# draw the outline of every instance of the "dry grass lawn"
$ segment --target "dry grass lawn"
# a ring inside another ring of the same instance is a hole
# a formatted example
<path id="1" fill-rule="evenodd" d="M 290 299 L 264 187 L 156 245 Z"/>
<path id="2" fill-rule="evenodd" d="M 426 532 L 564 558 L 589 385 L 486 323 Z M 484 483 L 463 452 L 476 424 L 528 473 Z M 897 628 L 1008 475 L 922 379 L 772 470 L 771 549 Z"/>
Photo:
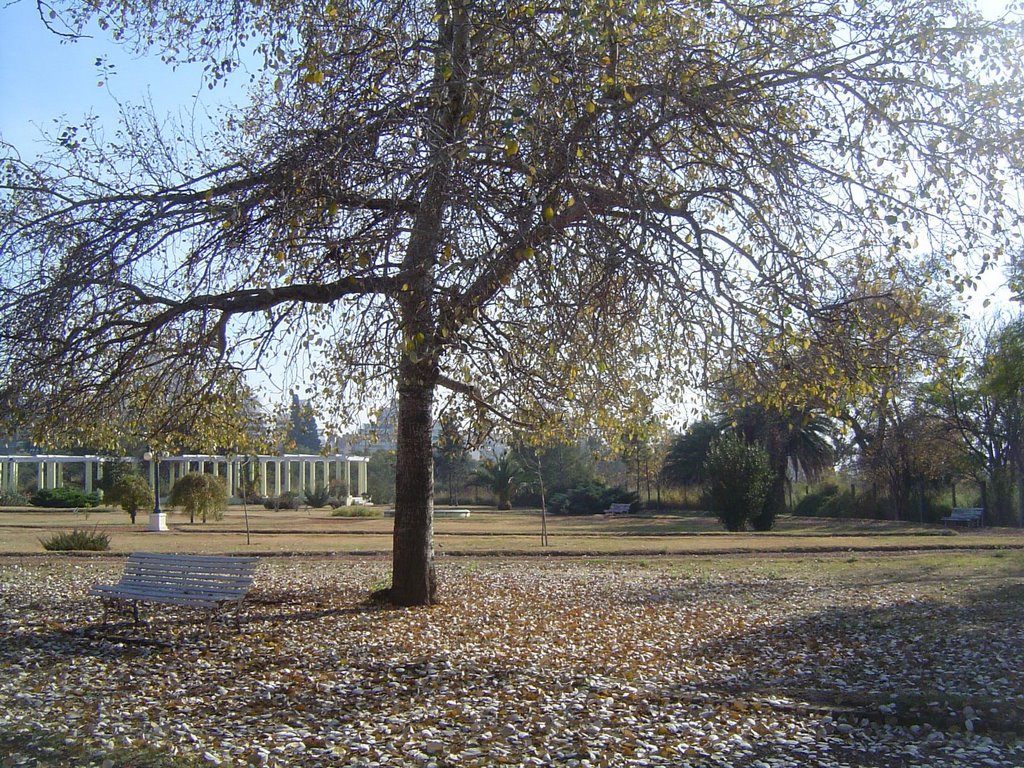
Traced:
<path id="1" fill-rule="evenodd" d="M 941 526 L 871 521 L 851 521 L 782 517 L 772 533 L 727 534 L 712 517 L 695 515 L 548 517 L 549 547 L 540 546 L 540 514 L 535 511 L 496 512 L 474 508 L 469 518 L 439 518 L 435 520 L 435 545 L 439 554 L 460 555 L 507 554 L 647 554 L 754 552 L 799 552 L 1010 547 L 1024 547 L 1024 532 L 1008 529 L 946 529 Z M 328 510 L 273 511 L 232 507 L 221 521 L 191 524 L 180 512 L 167 515 L 171 530 L 165 534 L 145 531 L 148 515 L 142 514 L 134 527 L 122 511 L 54 511 L 0 509 L 0 554 L 43 553 L 41 541 L 58 531 L 93 527 L 110 535 L 111 552 L 151 551 L 272 554 L 389 553 L 393 520 L 388 517 L 332 517 Z"/>

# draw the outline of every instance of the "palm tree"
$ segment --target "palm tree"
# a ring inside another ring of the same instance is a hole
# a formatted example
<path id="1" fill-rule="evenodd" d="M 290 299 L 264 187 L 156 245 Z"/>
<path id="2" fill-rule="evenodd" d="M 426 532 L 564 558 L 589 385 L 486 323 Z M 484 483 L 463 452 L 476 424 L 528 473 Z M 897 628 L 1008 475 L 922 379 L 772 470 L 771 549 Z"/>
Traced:
<path id="1" fill-rule="evenodd" d="M 731 416 L 736 429 L 748 442 L 761 444 L 766 449 L 774 476 L 771 488 L 761 516 L 751 520 L 756 530 L 770 530 L 778 513 L 785 510 L 785 493 L 788 481 L 788 471 L 791 466 L 809 477 L 815 477 L 835 462 L 835 451 L 832 440 L 835 430 L 835 424 L 827 417 L 804 410 L 792 410 L 784 413 L 759 406 L 745 406 Z"/>
<path id="2" fill-rule="evenodd" d="M 519 486 L 525 479 L 526 472 L 509 450 L 491 460 L 485 460 L 473 473 L 471 483 L 486 488 L 491 491 L 497 500 L 497 509 L 502 510 L 511 510 L 511 497 Z"/>
<path id="3" fill-rule="evenodd" d="M 724 430 L 720 420 L 704 419 L 692 425 L 685 433 L 674 437 L 662 467 L 662 476 L 665 482 L 671 485 L 682 487 L 689 485 L 694 485 L 704 482 L 704 465 L 708 451 L 712 443 Z"/>

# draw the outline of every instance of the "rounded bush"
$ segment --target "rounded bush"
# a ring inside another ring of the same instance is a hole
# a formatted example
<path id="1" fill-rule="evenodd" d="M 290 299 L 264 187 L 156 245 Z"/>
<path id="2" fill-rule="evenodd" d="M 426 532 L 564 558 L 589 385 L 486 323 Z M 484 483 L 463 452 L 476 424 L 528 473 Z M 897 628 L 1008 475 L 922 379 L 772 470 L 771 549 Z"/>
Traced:
<path id="1" fill-rule="evenodd" d="M 93 507 L 99 504 L 99 494 L 95 492 L 87 493 L 80 489 L 63 487 L 51 489 L 39 489 L 32 495 L 30 500 L 32 505 L 40 507 L 61 508 L 70 508 Z"/>
<path id="2" fill-rule="evenodd" d="M 122 508 L 129 513 L 132 524 L 136 523 L 137 514 L 139 509 L 152 508 L 155 502 L 155 496 L 146 479 L 138 475 L 130 474 L 121 477 L 113 488 L 115 497 Z"/>
<path id="3" fill-rule="evenodd" d="M 176 481 L 171 491 L 169 501 L 172 506 L 179 507 L 190 514 L 190 522 L 194 522 L 196 515 L 200 515 L 204 524 L 210 516 L 220 520 L 223 510 L 227 506 L 228 498 L 226 487 L 221 479 L 208 474 L 192 472 Z"/>

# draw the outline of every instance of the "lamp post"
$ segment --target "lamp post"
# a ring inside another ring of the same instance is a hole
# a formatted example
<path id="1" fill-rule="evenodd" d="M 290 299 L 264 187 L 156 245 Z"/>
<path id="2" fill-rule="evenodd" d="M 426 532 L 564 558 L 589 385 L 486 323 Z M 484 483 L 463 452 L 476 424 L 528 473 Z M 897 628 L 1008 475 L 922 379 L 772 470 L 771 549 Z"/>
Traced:
<path id="1" fill-rule="evenodd" d="M 148 531 L 168 531 L 164 512 L 160 509 L 160 485 L 159 454 L 151 450 L 144 453 L 143 457 L 146 461 L 150 462 L 153 469 L 154 487 L 154 507 L 150 515 L 150 519 L 147 528 Z"/>

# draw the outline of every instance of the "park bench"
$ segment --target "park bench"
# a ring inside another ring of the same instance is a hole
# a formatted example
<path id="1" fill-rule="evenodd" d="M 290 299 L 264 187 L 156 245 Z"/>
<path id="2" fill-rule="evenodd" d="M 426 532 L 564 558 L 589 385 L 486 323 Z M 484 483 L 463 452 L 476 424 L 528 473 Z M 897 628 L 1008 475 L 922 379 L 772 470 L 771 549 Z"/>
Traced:
<path id="1" fill-rule="evenodd" d="M 631 511 L 632 505 L 631 503 L 613 503 L 605 510 L 605 514 L 627 514 Z"/>
<path id="2" fill-rule="evenodd" d="M 103 624 L 107 623 L 107 612 L 113 603 L 131 603 L 135 624 L 139 623 L 139 603 L 165 604 L 201 608 L 209 611 L 207 626 L 219 609 L 234 605 L 236 625 L 240 626 L 238 613 L 241 603 L 252 585 L 256 558 L 152 553 L 131 553 L 127 559 L 124 572 L 119 582 L 111 585 L 96 584 L 91 588 L 89 594 L 100 597 L 104 605 Z"/>
<path id="3" fill-rule="evenodd" d="M 949 516 L 941 519 L 947 527 L 951 523 L 963 523 L 969 526 L 973 526 L 980 527 L 982 523 L 984 510 L 983 508 L 954 508 Z"/>

